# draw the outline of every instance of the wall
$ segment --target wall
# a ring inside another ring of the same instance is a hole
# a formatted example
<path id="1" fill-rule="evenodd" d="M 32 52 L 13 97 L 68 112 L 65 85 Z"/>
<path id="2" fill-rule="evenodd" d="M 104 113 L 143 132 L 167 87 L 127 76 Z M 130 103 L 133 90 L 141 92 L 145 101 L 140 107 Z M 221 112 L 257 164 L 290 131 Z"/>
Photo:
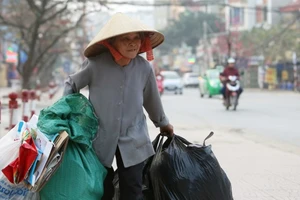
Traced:
<path id="1" fill-rule="evenodd" d="M 0 87 L 6 87 L 7 85 L 7 66 L 5 64 L 1 63 L 0 64 Z"/>

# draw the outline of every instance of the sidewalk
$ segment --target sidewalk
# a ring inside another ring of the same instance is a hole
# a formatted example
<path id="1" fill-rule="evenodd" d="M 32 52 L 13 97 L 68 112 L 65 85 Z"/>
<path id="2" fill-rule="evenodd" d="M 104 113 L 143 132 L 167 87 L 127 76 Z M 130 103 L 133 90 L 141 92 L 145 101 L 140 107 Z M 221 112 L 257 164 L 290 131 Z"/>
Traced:
<path id="1" fill-rule="evenodd" d="M 12 92 L 18 92 L 12 88 L 4 87 L 0 87 L 0 100 L 2 104 L 8 104 L 5 102 L 8 102 L 8 97 L 7 99 L 8 94 L 10 94 Z"/>
<path id="2" fill-rule="evenodd" d="M 10 88 L 2 88 L 1 86 L 0 91 L 0 99 L 2 107 L 1 111 L 1 115 L 0 134 L 0 138 L 5 134 L 6 134 L 8 130 L 6 130 L 9 124 L 9 119 L 8 115 L 9 111 L 8 106 L 9 98 L 7 98 L 7 95 L 12 92 L 16 92 L 14 89 Z M 59 98 L 62 96 L 63 90 L 61 87 L 56 93 L 52 99 L 49 99 L 49 94 L 46 92 L 41 94 L 41 98 L 39 102 L 38 100 L 36 103 L 36 114 L 38 114 L 40 110 L 48 106 L 53 104 Z M 19 107 L 18 112 L 21 118 L 21 108 L 22 103 L 20 98 L 17 99 Z"/>
<path id="3" fill-rule="evenodd" d="M 212 149 L 220 164 L 228 176 L 232 184 L 233 195 L 235 200 L 300 200 L 300 154 L 291 153 L 272 147 L 264 140 L 253 140 L 237 134 L 230 133 L 229 131 L 216 129 L 214 131 L 214 136 L 206 141 L 206 145 L 212 144 Z M 180 129 L 175 131 L 191 142 L 202 144 L 204 138 L 208 135 L 211 130 L 194 130 Z M 50 100 L 49 101 L 48 96 L 43 97 L 41 101 L 37 105 L 39 109 L 43 108 L 54 103 L 62 95 L 62 90 L 59 90 L 54 99 Z M 154 127 L 148 118 L 148 125 L 151 139 L 155 138 L 159 130 Z M 8 131 L 2 129 L 8 125 L 7 119 L 0 126 L 0 130 L 4 134 Z M 1 96 L 2 87 L 0 94 Z"/>
<path id="4" fill-rule="evenodd" d="M 1 103 L 4 103 L 2 104 L 7 105 L 9 100 L 8 95 L 13 92 L 17 93 L 21 93 L 19 92 L 21 91 L 15 88 L 4 87 L 0 87 L 0 99 Z M 44 99 L 47 100 L 48 98 L 48 92 L 45 92 L 49 89 L 48 88 L 44 88 L 39 91 L 42 92 L 42 96 L 46 96 L 45 97 Z M 21 99 L 20 100 L 21 102 Z"/>

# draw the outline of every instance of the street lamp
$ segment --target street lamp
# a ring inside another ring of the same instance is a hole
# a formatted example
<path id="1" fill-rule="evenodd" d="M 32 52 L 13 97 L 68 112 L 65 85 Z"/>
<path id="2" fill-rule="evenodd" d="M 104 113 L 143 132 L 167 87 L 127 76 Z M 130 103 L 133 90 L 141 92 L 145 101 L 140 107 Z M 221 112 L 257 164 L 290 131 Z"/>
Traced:
<path id="1" fill-rule="evenodd" d="M 297 61 L 297 57 L 296 52 L 293 52 L 292 59 L 293 63 L 294 79 L 294 91 L 297 91 L 298 89 L 298 76 Z"/>

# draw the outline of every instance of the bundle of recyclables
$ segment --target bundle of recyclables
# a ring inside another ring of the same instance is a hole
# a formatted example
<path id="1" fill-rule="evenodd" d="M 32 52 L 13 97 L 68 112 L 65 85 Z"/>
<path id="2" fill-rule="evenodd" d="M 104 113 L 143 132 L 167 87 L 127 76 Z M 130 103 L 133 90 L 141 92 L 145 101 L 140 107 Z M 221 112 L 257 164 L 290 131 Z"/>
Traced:
<path id="1" fill-rule="evenodd" d="M 0 178 L 0 200 L 36 200 L 40 199 L 45 200 L 69 200 L 73 199 L 98 200 L 102 198 L 104 188 L 103 183 L 107 172 L 104 166 L 100 162 L 92 146 L 92 142 L 97 133 L 98 127 L 98 120 L 94 112 L 92 105 L 86 97 L 79 93 L 65 96 L 60 99 L 51 106 L 41 110 L 37 120 L 37 116 L 27 123 L 21 122 L 0 140 L 0 166 L 4 171 Z"/>
<path id="2" fill-rule="evenodd" d="M 0 199 L 38 199 L 39 197 L 38 193 L 42 188 L 50 179 L 60 165 L 68 143 L 68 134 L 64 131 L 56 134 L 51 138 L 49 138 L 37 128 L 38 116 L 34 115 L 29 122 L 19 121 L 17 125 L 4 136 L 0 140 L 0 150 L 1 154 L 0 163 Z"/>
<path id="3" fill-rule="evenodd" d="M 58 132 L 65 131 L 68 133 L 69 137 L 68 145 L 65 152 L 63 160 L 60 167 L 42 189 L 39 193 L 42 200 L 70 200 L 74 199 L 95 200 L 101 199 L 104 191 L 103 183 L 107 172 L 105 168 L 100 162 L 92 146 L 92 142 L 96 136 L 98 129 L 98 119 L 90 102 L 85 96 L 79 93 L 64 96 L 52 105 L 40 111 L 37 125 L 40 130 L 48 135 L 50 138 Z"/>

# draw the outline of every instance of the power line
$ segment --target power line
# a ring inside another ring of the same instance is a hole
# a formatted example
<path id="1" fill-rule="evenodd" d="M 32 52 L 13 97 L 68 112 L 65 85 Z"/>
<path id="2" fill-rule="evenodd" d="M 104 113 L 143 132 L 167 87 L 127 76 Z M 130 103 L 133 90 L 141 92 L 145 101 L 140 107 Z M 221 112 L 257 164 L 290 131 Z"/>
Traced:
<path id="1" fill-rule="evenodd" d="M 205 0 L 189 2 L 183 1 L 185 2 L 178 2 L 174 3 L 162 1 L 157 1 L 154 3 L 150 3 L 146 1 L 105 1 L 89 0 L 92 1 L 96 1 L 103 4 L 108 5 L 127 5 L 145 7 L 168 7 L 172 6 L 185 7 L 196 7 L 217 6 L 235 8 L 241 8 L 250 10 L 254 10 L 263 9 L 263 7 L 259 7 L 240 6 L 232 5 L 227 3 L 223 3 L 223 1 L 213 1 Z M 280 9 L 278 8 L 271 8 L 273 9 L 266 8 L 266 11 L 269 12 L 281 13 Z"/>

